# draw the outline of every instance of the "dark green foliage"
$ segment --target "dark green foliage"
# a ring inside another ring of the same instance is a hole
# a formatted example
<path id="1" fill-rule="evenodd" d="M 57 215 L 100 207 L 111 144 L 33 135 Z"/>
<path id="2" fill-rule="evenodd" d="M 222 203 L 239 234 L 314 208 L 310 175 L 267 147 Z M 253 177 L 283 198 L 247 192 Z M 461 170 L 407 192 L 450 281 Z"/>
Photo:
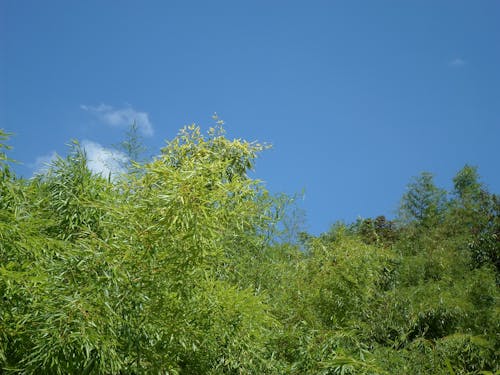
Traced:
<path id="1" fill-rule="evenodd" d="M 369 218 L 367 219 L 359 219 L 355 224 L 351 226 L 351 230 L 358 234 L 365 244 L 376 244 L 388 247 L 394 244 L 397 240 L 399 236 L 399 231 L 395 222 L 390 220 L 387 220 L 385 216 L 379 216 L 374 219 Z"/>
<path id="2" fill-rule="evenodd" d="M 441 220 L 443 211 L 446 204 L 446 192 L 435 186 L 432 174 L 424 172 L 412 181 L 408 186 L 408 190 L 404 195 L 401 202 L 400 211 L 400 219 L 405 223 L 414 223 L 421 227 L 428 228 Z"/>
<path id="3" fill-rule="evenodd" d="M 490 194 L 484 185 L 480 182 L 476 168 L 465 166 L 457 175 L 454 179 L 454 190 L 455 198 L 452 203 L 450 218 L 451 224 L 457 232 L 461 232 L 467 239 L 472 259 L 471 259 L 473 267 L 480 267 L 489 264 L 496 266 L 497 273 L 500 273 L 500 200 L 498 195 Z"/>

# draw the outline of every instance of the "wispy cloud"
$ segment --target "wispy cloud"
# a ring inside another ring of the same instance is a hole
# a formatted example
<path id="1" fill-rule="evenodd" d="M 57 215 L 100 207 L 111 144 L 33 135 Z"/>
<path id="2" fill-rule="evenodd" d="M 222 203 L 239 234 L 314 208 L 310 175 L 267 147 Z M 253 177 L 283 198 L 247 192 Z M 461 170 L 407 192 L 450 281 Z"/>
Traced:
<path id="1" fill-rule="evenodd" d="M 45 155 L 39 156 L 36 158 L 34 163 L 27 165 L 33 169 L 33 175 L 41 174 L 46 173 L 52 163 L 56 159 L 58 155 L 55 151 L 51 151 L 51 152 Z"/>
<path id="2" fill-rule="evenodd" d="M 121 127 L 125 127 L 130 125 L 135 121 L 142 134 L 146 136 L 152 136 L 154 132 L 153 127 L 149 119 L 149 113 L 137 111 L 130 106 L 122 108 L 115 108 L 111 106 L 103 104 L 98 105 L 100 106 L 94 106 L 80 105 L 81 109 L 85 110 L 98 118 L 103 123 L 110 126 Z"/>
<path id="3" fill-rule="evenodd" d="M 466 65 L 466 61 L 464 59 L 460 58 L 455 58 L 451 60 L 448 65 L 452 67 L 462 67 Z"/>
<path id="4" fill-rule="evenodd" d="M 122 152 L 104 147 L 98 143 L 88 140 L 83 140 L 81 143 L 82 148 L 85 150 L 87 157 L 88 168 L 94 173 L 103 175 L 105 177 L 110 176 L 116 176 L 126 171 L 123 165 L 128 162 L 128 157 Z"/>
<path id="5" fill-rule="evenodd" d="M 116 150 L 104 147 L 98 143 L 88 140 L 83 140 L 80 144 L 86 155 L 88 168 L 95 174 L 99 174 L 105 177 L 111 176 L 111 178 L 114 178 L 121 174 L 126 172 L 125 164 L 130 160 L 123 152 Z M 29 164 L 29 166 L 33 171 L 33 176 L 47 173 L 54 161 L 57 159 L 58 155 L 54 150 L 48 154 L 37 157 L 34 163 Z"/>

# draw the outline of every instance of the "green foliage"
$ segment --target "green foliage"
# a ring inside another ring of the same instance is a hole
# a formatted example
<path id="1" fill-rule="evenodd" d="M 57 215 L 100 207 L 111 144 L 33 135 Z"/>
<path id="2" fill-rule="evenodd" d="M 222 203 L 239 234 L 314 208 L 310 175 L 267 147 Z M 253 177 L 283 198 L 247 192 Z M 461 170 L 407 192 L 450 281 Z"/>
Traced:
<path id="1" fill-rule="evenodd" d="M 500 202 L 499 196 L 489 193 L 484 185 L 480 181 L 476 168 L 466 165 L 463 169 L 459 171 L 454 179 L 454 193 L 456 198 L 453 202 L 449 218 L 450 223 L 449 226 L 454 229 L 456 233 L 461 233 L 471 253 L 471 262 L 473 267 L 481 267 L 488 264 L 493 264 L 496 268 L 498 273 L 500 273 Z"/>
<path id="2" fill-rule="evenodd" d="M 6 132 L 2 129 L 0 127 L 0 165 L 2 168 L 5 167 L 7 161 L 11 160 L 7 157 L 6 152 L 7 151 L 11 149 L 11 146 L 8 145 L 4 143 L 4 142 L 8 140 L 11 135 L 11 134 Z"/>
<path id="3" fill-rule="evenodd" d="M 10 179 L 13 177 L 10 170 L 9 166 L 9 162 L 12 162 L 12 160 L 8 158 L 6 152 L 12 147 L 5 143 L 9 138 L 11 134 L 6 132 L 0 128 L 0 197 L 1 199 L 0 204 L 0 208 L 8 204 L 8 200 L 7 199 L 10 195 L 8 190 L 10 189 L 9 186 Z"/>
<path id="4" fill-rule="evenodd" d="M 310 297 L 309 303 L 313 306 L 323 324 L 335 327 L 343 327 L 350 326 L 353 322 L 361 320 L 369 313 L 371 299 L 375 296 L 384 276 L 384 267 L 390 267 L 390 255 L 381 249 L 376 250 L 372 247 L 365 245 L 356 239 L 345 236 L 341 233 L 337 233 L 335 241 L 327 243 L 321 240 L 311 241 L 311 257 L 308 263 L 310 277 L 308 282 L 314 292 Z"/>
<path id="5" fill-rule="evenodd" d="M 147 150 L 143 143 L 143 138 L 139 133 L 139 129 L 135 120 L 129 127 L 125 135 L 125 139 L 117 145 L 118 150 L 124 152 L 127 157 L 130 161 L 137 162 L 141 162 L 141 155 Z"/>
<path id="6" fill-rule="evenodd" d="M 145 373 L 157 372 L 192 374 L 205 373 L 264 372 L 273 367 L 266 348 L 270 331 L 279 324 L 267 311 L 265 301 L 247 289 L 241 289 L 221 279 L 221 266 L 231 261 L 238 243 L 264 245 L 263 231 L 269 226 L 267 194 L 257 181 L 250 180 L 245 173 L 261 146 L 224 138 L 220 130 L 211 130 L 208 138 L 204 138 L 197 127 L 188 127 L 164 148 L 159 158 L 145 165 L 142 173 L 129 175 L 127 180 L 113 183 L 89 172 L 84 152 L 75 143 L 67 158 L 56 160 L 47 173 L 29 182 L 18 182 L 15 199 L 23 201 L 13 212 L 2 211 L 0 288 L 3 292 L 1 356 L 4 371 L 30 373 Z"/>
<path id="7" fill-rule="evenodd" d="M 1 373 L 46 374 L 498 374 L 499 358 L 499 199 L 481 184 L 476 168 L 466 166 L 456 175 L 452 195 L 435 186 L 429 173 L 414 180 L 403 198 L 397 222 L 381 216 L 357 221 L 350 225 L 336 223 L 328 232 L 316 237 L 300 231 L 301 217 L 293 198 L 282 195 L 272 196 L 259 181 L 248 177 L 258 155 L 266 146 L 241 140 L 228 140 L 220 122 L 205 135 L 196 125 L 186 127 L 151 161 L 134 164 L 125 175 L 113 180 L 91 173 L 84 151 L 74 142 L 66 158 L 57 158 L 46 172 L 29 180 L 17 179 L 9 169 L 5 132 L 0 131 L 0 362 Z M 136 134 L 131 133 L 123 147 L 134 161 L 141 147 Z"/>
<path id="8" fill-rule="evenodd" d="M 93 235 L 102 237 L 101 226 L 105 212 L 104 208 L 99 208 L 99 203 L 106 201 L 105 195 L 111 193 L 112 185 L 106 180 L 100 176 L 93 175 L 87 165 L 87 158 L 85 153 L 77 142 L 73 142 L 67 158 L 58 157 L 53 163 L 47 173 L 38 176 L 32 183 L 36 186 L 36 190 L 40 192 L 39 201 L 40 208 L 54 223 L 51 229 L 52 235 L 64 240 L 74 241 L 78 238 Z"/>
<path id="9" fill-rule="evenodd" d="M 433 175 L 429 173 L 425 172 L 412 181 L 408 186 L 408 190 L 403 196 L 400 207 L 400 219 L 405 223 L 416 223 L 427 228 L 439 221 L 446 202 L 446 195 L 445 191 L 436 187 L 433 181 Z"/>
<path id="10" fill-rule="evenodd" d="M 356 223 L 349 229 L 360 237 L 365 244 L 377 244 L 385 247 L 389 247 L 397 241 L 399 237 L 399 231 L 395 222 L 390 220 L 387 220 L 385 216 L 379 216 L 374 219 L 369 218 L 365 219 L 358 219 Z"/>

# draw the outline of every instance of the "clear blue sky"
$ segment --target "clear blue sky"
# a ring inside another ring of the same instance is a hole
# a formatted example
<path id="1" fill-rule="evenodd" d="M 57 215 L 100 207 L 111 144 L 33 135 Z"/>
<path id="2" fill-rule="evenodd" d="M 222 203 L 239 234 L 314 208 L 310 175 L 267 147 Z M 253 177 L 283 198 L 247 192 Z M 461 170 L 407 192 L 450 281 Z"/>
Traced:
<path id="1" fill-rule="evenodd" d="M 449 187 L 451 178 L 466 163 L 477 166 L 490 191 L 500 193 L 500 2 L 493 0 L 470 1 L 451 0 L 409 1 L 154 1 L 58 0 L 36 1 L 0 0 L 0 127 L 15 133 L 11 156 L 25 164 L 15 169 L 26 178 L 55 152 L 63 155 L 71 137 L 85 141 L 90 153 L 104 150 L 122 138 L 124 122 L 137 117 L 151 153 L 156 153 L 166 139 L 171 139 L 183 125 L 195 122 L 207 129 L 214 111 L 226 122 L 229 137 L 265 141 L 275 145 L 258 160 L 255 176 L 264 180 L 271 191 L 293 193 L 306 189 L 302 205 L 307 215 L 308 230 L 315 234 L 327 230 L 334 221 L 393 214 L 410 178 L 425 170 L 435 173 L 438 185 Z"/>

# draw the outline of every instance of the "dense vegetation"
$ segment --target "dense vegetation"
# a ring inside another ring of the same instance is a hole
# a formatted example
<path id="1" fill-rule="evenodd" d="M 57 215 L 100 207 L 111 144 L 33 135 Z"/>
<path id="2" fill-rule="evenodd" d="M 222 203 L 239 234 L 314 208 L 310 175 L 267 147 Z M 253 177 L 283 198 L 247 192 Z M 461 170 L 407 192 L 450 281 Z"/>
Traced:
<path id="1" fill-rule="evenodd" d="M 84 151 L 75 143 L 66 158 L 58 158 L 46 172 L 28 180 L 16 177 L 8 160 L 7 133 L 0 132 L 0 363 L 3 373 L 44 374 L 471 374 L 499 372 L 500 199 L 485 188 L 474 167 L 466 166 L 456 175 L 452 193 L 436 187 L 430 173 L 414 178 L 402 199 L 398 219 L 391 221 L 382 216 L 350 224 L 336 223 L 328 232 L 316 237 L 302 232 L 298 237 L 281 233 L 290 198 L 270 195 L 261 184 L 247 175 L 263 145 L 227 139 L 221 127 L 212 128 L 205 137 L 196 126 L 184 128 L 153 161 L 131 164 L 126 174 L 115 179 L 90 173 Z M 131 154 L 139 147 L 133 142 L 125 142 Z"/>

